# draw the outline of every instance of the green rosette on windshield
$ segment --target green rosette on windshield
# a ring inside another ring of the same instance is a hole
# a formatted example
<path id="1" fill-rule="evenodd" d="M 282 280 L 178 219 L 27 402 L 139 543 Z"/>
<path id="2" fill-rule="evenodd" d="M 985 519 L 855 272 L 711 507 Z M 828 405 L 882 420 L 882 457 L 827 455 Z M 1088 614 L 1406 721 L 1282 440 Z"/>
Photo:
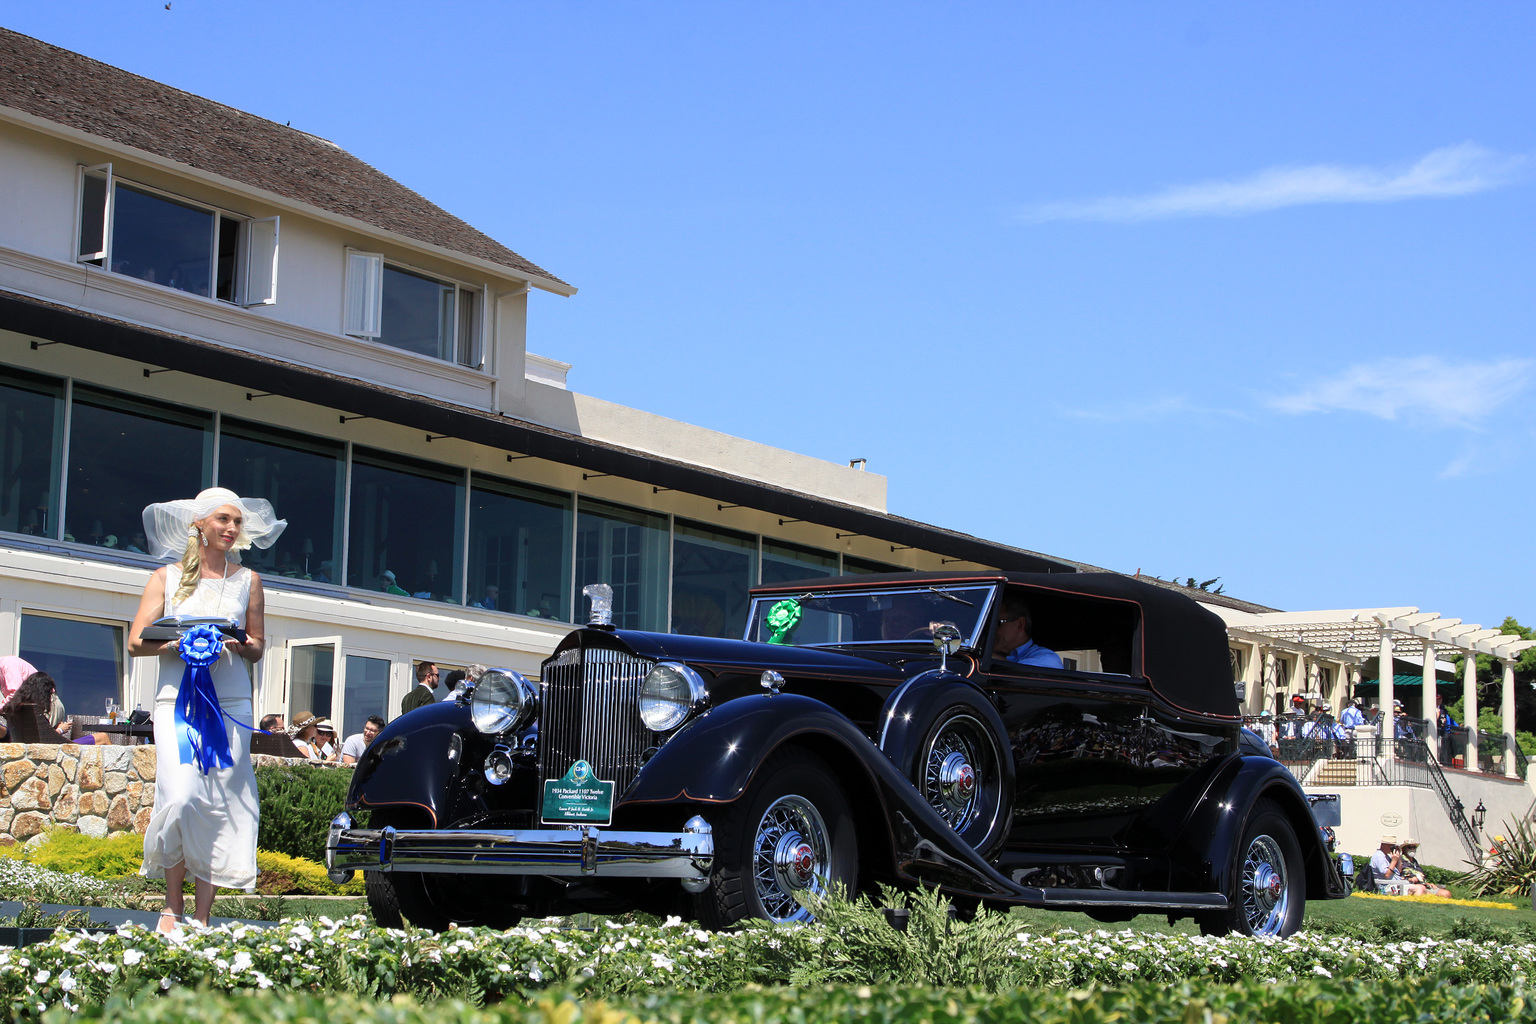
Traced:
<path id="1" fill-rule="evenodd" d="M 767 614 L 765 621 L 770 634 L 767 642 L 771 644 L 789 644 L 791 635 L 803 619 L 803 610 L 798 600 L 792 599 L 784 599 L 772 605 Z"/>

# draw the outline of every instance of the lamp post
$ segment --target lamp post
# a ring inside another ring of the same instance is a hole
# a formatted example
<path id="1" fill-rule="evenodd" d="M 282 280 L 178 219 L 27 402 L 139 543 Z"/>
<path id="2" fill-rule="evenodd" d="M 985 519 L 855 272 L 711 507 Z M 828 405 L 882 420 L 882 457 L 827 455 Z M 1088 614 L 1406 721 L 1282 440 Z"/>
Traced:
<path id="1" fill-rule="evenodd" d="M 1486 816 L 1486 809 L 1481 799 L 1478 804 L 1473 810 L 1471 822 L 1474 829 L 1480 832 L 1483 828 Z"/>

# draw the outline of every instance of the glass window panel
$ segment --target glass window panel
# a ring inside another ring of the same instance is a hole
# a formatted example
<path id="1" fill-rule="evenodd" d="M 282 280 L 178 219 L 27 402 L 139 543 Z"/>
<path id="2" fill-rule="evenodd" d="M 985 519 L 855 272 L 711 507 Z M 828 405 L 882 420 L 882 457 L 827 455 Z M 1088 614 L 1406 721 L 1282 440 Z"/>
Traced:
<path id="1" fill-rule="evenodd" d="M 912 571 L 903 567 L 872 561 L 848 557 L 843 558 L 843 575 L 853 575 Z"/>
<path id="2" fill-rule="evenodd" d="M 289 525 L 275 546 L 265 550 L 253 548 L 243 554 L 244 563 L 264 573 L 337 583 L 335 561 L 341 534 L 345 470 L 342 446 L 332 442 L 225 418 L 221 423 L 219 483 L 241 495 L 268 499 Z"/>
<path id="3" fill-rule="evenodd" d="M 385 659 L 347 655 L 345 661 L 344 717 L 340 727 L 339 738 L 343 740 L 347 737 L 361 732 L 368 717 L 374 715 L 388 719 L 387 711 L 390 669 L 391 663 Z"/>
<path id="4" fill-rule="evenodd" d="M 55 534 L 63 418 L 62 383 L 20 372 L 0 371 L 0 530 L 49 537 Z"/>
<path id="5" fill-rule="evenodd" d="M 103 716 L 107 698 L 121 704 L 124 678 L 123 630 L 122 626 L 22 613 L 18 656 L 54 679 L 59 697 L 67 713 Z"/>
<path id="6" fill-rule="evenodd" d="M 481 607 L 570 622 L 570 572 L 573 524 L 572 499 L 565 495 L 475 475 L 471 499 L 469 545 L 469 601 Z"/>
<path id="7" fill-rule="evenodd" d="M 477 367 L 481 364 L 480 347 L 480 330 L 479 297 L 477 292 L 461 288 L 458 294 L 459 309 L 458 314 L 458 360 L 461 364 L 472 367 Z"/>
<path id="8" fill-rule="evenodd" d="M 331 718 L 335 661 L 335 647 L 329 644 L 315 645 L 292 646 L 289 653 L 290 667 L 290 697 L 288 722 L 293 723 L 297 714 L 307 712 L 321 718 Z"/>
<path id="9" fill-rule="evenodd" d="M 835 554 L 796 546 L 764 541 L 761 576 L 761 583 L 769 585 L 822 577 L 838 576 L 838 560 Z M 803 620 L 795 635 L 795 644 L 833 643 L 838 641 L 839 619 L 829 616 Z"/>
<path id="10" fill-rule="evenodd" d="M 220 217 L 217 256 L 215 297 L 227 301 L 234 301 L 236 288 L 237 247 L 239 240 L 239 221 L 228 217 Z"/>
<path id="11" fill-rule="evenodd" d="M 448 346 L 453 336 L 455 285 L 395 267 L 386 265 L 383 272 L 382 316 L 380 341 L 387 345 L 435 358 L 449 358 Z"/>
<path id="12" fill-rule="evenodd" d="M 353 457 L 348 574 L 349 586 L 454 603 L 460 600 L 460 564 L 463 547 L 464 486 L 462 474 L 441 467 L 357 449 Z"/>
<path id="13" fill-rule="evenodd" d="M 115 272 L 205 296 L 210 295 L 215 217 L 213 213 L 118 183 L 115 193 L 111 250 L 111 269 Z"/>
<path id="14" fill-rule="evenodd" d="M 667 618 L 668 542 L 667 517 L 583 498 L 578 507 L 576 542 L 576 590 L 592 583 L 608 583 L 613 589 L 613 623 L 620 628 L 665 631 Z M 576 616 L 585 618 L 585 599 L 581 597 Z"/>
<path id="15" fill-rule="evenodd" d="M 756 536 L 717 530 L 680 520 L 675 523 L 673 543 L 671 632 L 719 637 L 741 637 L 745 628 L 748 608 L 748 591 L 756 582 L 758 554 Z"/>
<path id="16" fill-rule="evenodd" d="M 82 174 L 81 231 L 78 253 L 79 258 L 96 257 L 87 261 L 100 264 L 99 255 L 104 247 L 106 175 L 99 172 Z"/>
<path id="17" fill-rule="evenodd" d="M 212 416 L 77 385 L 73 393 L 65 540 L 130 550 L 146 550 L 141 512 L 149 503 L 192 497 L 208 485 L 211 471 Z"/>

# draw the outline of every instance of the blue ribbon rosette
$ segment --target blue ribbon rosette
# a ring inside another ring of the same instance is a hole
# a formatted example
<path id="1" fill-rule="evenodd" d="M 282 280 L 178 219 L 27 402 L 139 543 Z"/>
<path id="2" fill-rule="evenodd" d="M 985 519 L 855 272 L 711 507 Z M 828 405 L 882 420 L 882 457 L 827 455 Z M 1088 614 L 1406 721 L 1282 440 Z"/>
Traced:
<path id="1" fill-rule="evenodd" d="M 253 727 L 231 717 L 221 707 L 209 669 L 224 653 L 224 636 L 219 627 L 211 624 L 199 624 L 183 633 L 178 643 L 178 653 L 186 665 L 176 699 L 175 720 L 181 764 L 196 764 L 205 776 L 214 768 L 233 768 L 233 757 L 224 720 L 254 731 Z"/>

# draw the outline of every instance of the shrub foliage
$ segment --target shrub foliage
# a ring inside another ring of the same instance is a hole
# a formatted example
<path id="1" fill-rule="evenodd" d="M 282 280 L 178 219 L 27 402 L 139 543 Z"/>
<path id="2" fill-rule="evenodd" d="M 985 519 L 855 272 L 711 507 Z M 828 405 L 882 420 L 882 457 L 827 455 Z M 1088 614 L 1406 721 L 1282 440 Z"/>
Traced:
<path id="1" fill-rule="evenodd" d="M 350 768 L 286 765 L 260 766 L 256 771 L 260 810 L 258 848 L 316 862 L 323 862 L 326 831 L 331 821 L 343 808 L 353 774 Z"/>

